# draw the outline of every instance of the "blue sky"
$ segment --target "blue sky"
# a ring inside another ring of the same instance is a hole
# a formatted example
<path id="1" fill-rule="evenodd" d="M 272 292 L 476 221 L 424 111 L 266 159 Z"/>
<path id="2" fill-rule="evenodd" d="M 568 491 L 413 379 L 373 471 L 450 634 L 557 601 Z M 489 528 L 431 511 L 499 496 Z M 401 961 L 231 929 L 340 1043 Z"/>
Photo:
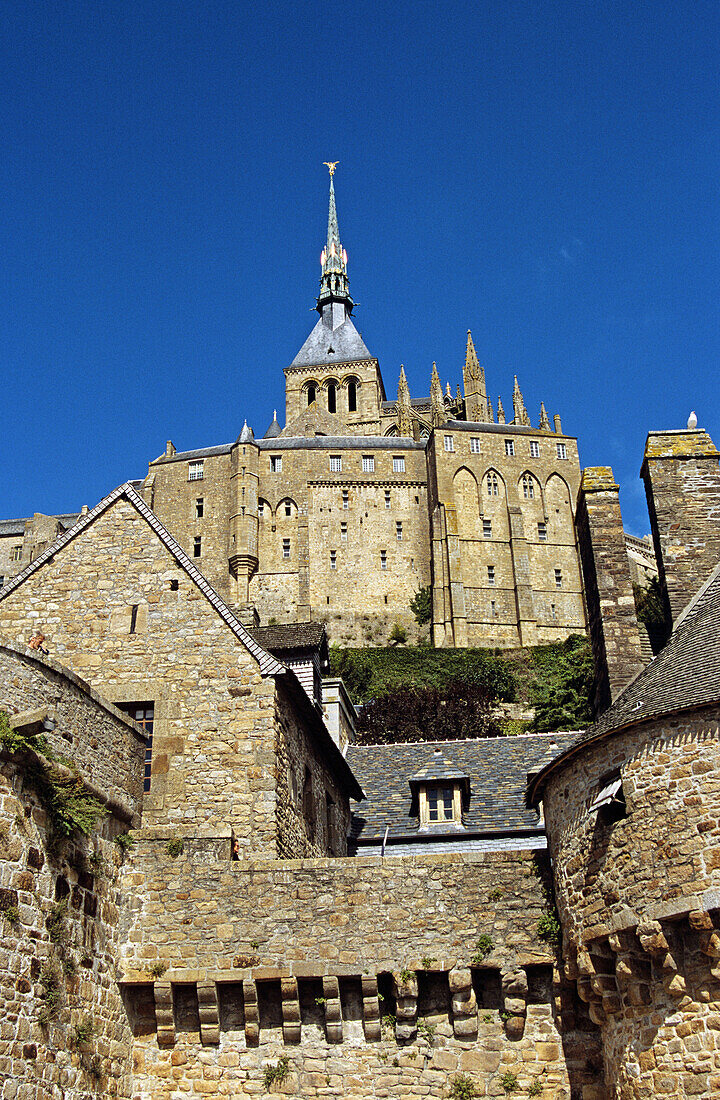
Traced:
<path id="1" fill-rule="evenodd" d="M 579 440 L 582 465 L 610 464 L 621 484 L 625 527 L 639 535 L 649 530 L 639 471 L 647 429 L 683 427 L 691 409 L 720 444 L 719 171 L 720 5 L 716 2 L 576 2 L 375 3 L 110 0 L 4 1 L 0 15 L 2 126 L 0 249 L 0 428 L 4 470 L 0 516 L 66 511 L 93 504 L 118 483 L 142 475 L 170 437 L 179 450 L 231 441 L 247 418 L 259 435 L 284 404 L 283 371 L 311 329 L 326 220 L 327 160 L 338 160 L 337 206 L 359 330 L 380 364 L 391 397 L 402 361 L 414 396 L 427 392 L 432 361 L 452 387 L 461 379 L 466 330 L 471 328 L 494 403 L 500 393 L 508 410 L 516 372 L 535 423 L 541 398 Z"/>

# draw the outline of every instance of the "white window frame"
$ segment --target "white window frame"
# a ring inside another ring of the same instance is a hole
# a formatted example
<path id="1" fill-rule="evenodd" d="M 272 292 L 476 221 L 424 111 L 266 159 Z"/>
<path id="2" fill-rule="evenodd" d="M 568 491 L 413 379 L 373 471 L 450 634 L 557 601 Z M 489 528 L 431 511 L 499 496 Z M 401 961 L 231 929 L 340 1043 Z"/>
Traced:
<path id="1" fill-rule="evenodd" d="M 496 573 L 494 565 L 487 565 L 487 572 L 488 586 L 496 587 Z"/>
<path id="2" fill-rule="evenodd" d="M 462 802 L 460 786 L 457 782 L 439 780 L 420 786 L 418 795 L 420 826 L 440 826 L 448 824 L 462 824 Z M 435 802 L 437 817 L 431 818 L 431 802 Z M 442 817 L 438 816 L 442 805 Z M 441 798 L 437 796 L 442 791 Z"/>
<path id="3" fill-rule="evenodd" d="M 291 546 L 290 542 L 290 538 L 283 538 L 282 543 L 282 557 L 286 560 L 290 559 L 290 550 Z"/>
<path id="4" fill-rule="evenodd" d="M 547 542 L 548 540 L 547 523 L 540 521 L 537 526 L 538 526 L 538 541 L 543 542 Z"/>
<path id="5" fill-rule="evenodd" d="M 387 567 L 387 550 L 381 550 L 380 553 L 381 565 L 381 569 L 386 571 Z"/>
<path id="6" fill-rule="evenodd" d="M 362 455 L 362 471 L 366 473 L 370 473 L 375 472 L 375 459 L 374 455 Z"/>
<path id="7" fill-rule="evenodd" d="M 560 442 L 556 442 L 556 455 L 559 460 L 567 460 L 567 448 L 565 443 Z"/>
<path id="8" fill-rule="evenodd" d="M 451 453 L 455 451 L 454 444 L 454 437 L 451 435 L 444 435 L 444 448 L 445 452 Z"/>
<path id="9" fill-rule="evenodd" d="M 349 510 L 349 490 L 342 490 L 342 504 L 343 510 Z"/>
<path id="10" fill-rule="evenodd" d="M 330 570 L 336 570 L 337 566 L 337 550 L 333 549 L 330 552 Z"/>
<path id="11" fill-rule="evenodd" d="M 342 455 L 329 455 L 329 464 L 330 472 L 336 473 L 342 471 Z"/>
<path id="12" fill-rule="evenodd" d="M 385 490 L 385 506 L 386 510 L 391 510 L 391 495 L 390 490 Z"/>
<path id="13" fill-rule="evenodd" d="M 393 456 L 393 472 L 398 473 L 405 473 L 406 469 L 405 464 L 405 456 Z"/>
<path id="14" fill-rule="evenodd" d="M 563 583 L 562 568 L 554 568 L 555 584 L 555 589 L 563 589 Z"/>
<path id="15" fill-rule="evenodd" d="M 22 545 L 16 545 L 11 548 L 10 555 L 10 562 L 17 562 L 22 560 Z"/>
<path id="16" fill-rule="evenodd" d="M 530 457 L 535 458 L 540 458 L 540 453 L 539 442 L 534 440 L 530 442 Z"/>
<path id="17" fill-rule="evenodd" d="M 482 521 L 483 525 L 483 538 L 488 539 L 492 539 L 492 521 L 488 519 L 485 519 Z"/>
<path id="18" fill-rule="evenodd" d="M 341 541 L 346 542 L 348 541 L 348 527 L 346 522 L 341 522 L 340 533 Z"/>
<path id="19" fill-rule="evenodd" d="M 282 455 L 270 455 L 270 468 L 272 473 L 282 473 Z"/>
<path id="20" fill-rule="evenodd" d="M 531 475 L 525 474 L 522 479 L 524 500 L 525 498 L 530 500 L 534 499 L 534 483 Z"/>
<path id="21" fill-rule="evenodd" d="M 515 457 L 515 445 L 514 440 L 510 439 L 505 439 L 505 453 L 506 457 Z"/>
<path id="22" fill-rule="evenodd" d="M 198 461 L 192 461 L 188 463 L 188 481 L 204 480 L 204 460 L 200 460 Z"/>
<path id="23" fill-rule="evenodd" d="M 398 542 L 403 541 L 403 526 L 402 521 L 396 521 L 396 538 Z"/>
<path id="24" fill-rule="evenodd" d="M 479 437 L 470 437 L 470 449 L 471 453 L 477 454 L 481 453 L 481 441 Z"/>

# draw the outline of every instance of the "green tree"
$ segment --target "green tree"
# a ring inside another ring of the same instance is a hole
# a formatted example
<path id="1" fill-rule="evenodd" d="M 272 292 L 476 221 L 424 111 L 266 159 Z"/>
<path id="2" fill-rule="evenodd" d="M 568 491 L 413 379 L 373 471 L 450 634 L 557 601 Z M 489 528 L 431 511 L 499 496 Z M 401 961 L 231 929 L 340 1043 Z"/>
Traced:
<path id="1" fill-rule="evenodd" d="M 429 585 L 419 589 L 415 594 L 410 602 L 410 608 L 418 625 L 422 626 L 430 623 L 432 616 L 432 589 Z"/>
<path id="2" fill-rule="evenodd" d="M 530 689 L 530 699 L 535 708 L 535 716 L 531 727 L 538 731 L 555 731 L 583 729 L 592 721 L 590 701 L 594 677 L 594 671 L 591 648 L 587 638 L 577 635 L 572 635 L 559 645 L 538 647 L 532 652 L 536 669 L 536 678 Z"/>

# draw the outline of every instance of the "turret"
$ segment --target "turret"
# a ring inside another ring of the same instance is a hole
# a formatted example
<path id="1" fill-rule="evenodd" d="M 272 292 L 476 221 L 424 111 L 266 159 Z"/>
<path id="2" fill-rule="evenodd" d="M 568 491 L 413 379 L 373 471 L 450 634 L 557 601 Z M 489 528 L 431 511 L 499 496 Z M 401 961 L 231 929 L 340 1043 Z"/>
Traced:
<path id="1" fill-rule="evenodd" d="M 249 608 L 249 581 L 258 568 L 258 507 L 259 451 L 252 429 L 246 421 L 232 452 L 231 463 L 231 511 L 228 554 L 230 572 L 234 582 L 234 602 L 241 613 Z"/>
<path id="2" fill-rule="evenodd" d="M 519 387 L 517 376 L 515 375 L 514 381 L 513 402 L 513 424 L 521 426 L 532 426 L 524 404 L 524 399 Z"/>

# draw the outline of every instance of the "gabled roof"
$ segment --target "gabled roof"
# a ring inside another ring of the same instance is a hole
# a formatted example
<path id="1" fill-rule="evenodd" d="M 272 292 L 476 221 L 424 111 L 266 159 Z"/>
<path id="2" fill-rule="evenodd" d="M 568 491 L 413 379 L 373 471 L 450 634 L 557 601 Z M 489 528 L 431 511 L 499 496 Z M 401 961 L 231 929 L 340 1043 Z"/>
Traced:
<path id="1" fill-rule="evenodd" d="M 574 739 L 575 734 L 535 734 L 461 741 L 366 745 L 350 744 L 346 757 L 367 797 L 354 809 L 350 834 L 361 846 L 364 841 L 382 840 L 387 826 L 390 838 L 425 839 L 418 831 L 418 818 L 410 812 L 415 808 L 410 783 L 423 781 L 416 778 L 423 772 L 433 773 L 440 766 L 451 765 L 459 780 L 466 777 L 469 782 L 469 799 L 463 821 L 467 832 L 511 835 L 515 833 L 543 833 L 536 813 L 525 808 L 524 795 L 528 773 L 546 759 L 549 753 L 556 754 Z"/>
<path id="2" fill-rule="evenodd" d="M 310 622 L 296 622 L 285 624 L 277 624 L 250 628 L 250 632 L 263 647 L 270 651 L 278 650 L 285 651 L 301 649 L 320 649 L 324 644 L 327 649 L 326 628 L 324 623 Z"/>
<path id="3" fill-rule="evenodd" d="M 720 702 L 720 565 L 718 565 L 681 614 L 668 643 L 595 723 L 573 740 L 566 750 L 556 757 L 541 770 L 528 787 L 528 800 L 536 801 L 542 797 L 542 786 L 551 771 L 589 744 L 630 726 L 667 715 Z"/>
<path id="4" fill-rule="evenodd" d="M 112 505 L 123 498 L 132 504 L 194 583 L 244 646 L 258 662 L 263 676 L 279 675 L 287 672 L 286 668 L 260 645 L 237 619 L 222 599 L 193 564 L 189 557 L 161 523 L 128 481 L 117 488 L 77 521 L 68 531 L 61 535 L 29 565 L 6 584 L 0 591 L 0 602 L 48 562 L 73 539 L 80 534 Z"/>

